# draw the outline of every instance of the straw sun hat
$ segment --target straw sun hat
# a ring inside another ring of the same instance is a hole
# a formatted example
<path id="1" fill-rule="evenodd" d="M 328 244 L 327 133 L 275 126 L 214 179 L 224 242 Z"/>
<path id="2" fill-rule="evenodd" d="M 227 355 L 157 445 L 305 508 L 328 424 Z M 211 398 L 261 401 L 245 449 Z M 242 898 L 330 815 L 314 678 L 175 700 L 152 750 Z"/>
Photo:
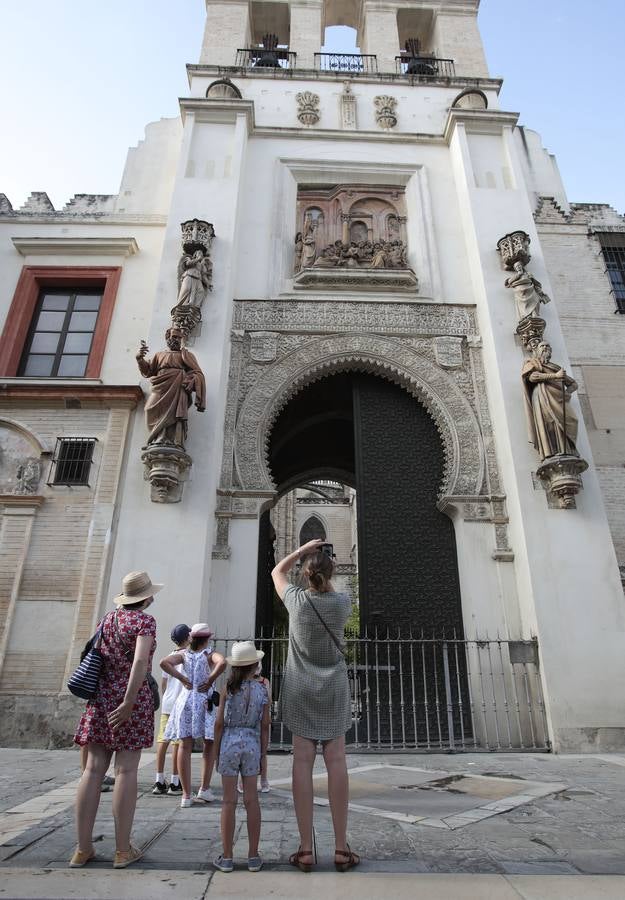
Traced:
<path id="1" fill-rule="evenodd" d="M 240 642 L 234 642 L 232 646 L 232 654 L 226 657 L 227 663 L 233 667 L 238 667 L 250 665 L 259 661 L 264 657 L 264 652 L 256 650 L 254 643 L 251 641 L 242 641 Z"/>
<path id="2" fill-rule="evenodd" d="M 122 583 L 122 593 L 112 599 L 117 606 L 137 603 L 148 598 L 153 596 L 161 590 L 165 585 L 152 583 L 149 575 L 144 571 L 140 572 L 131 572 L 124 577 Z"/>

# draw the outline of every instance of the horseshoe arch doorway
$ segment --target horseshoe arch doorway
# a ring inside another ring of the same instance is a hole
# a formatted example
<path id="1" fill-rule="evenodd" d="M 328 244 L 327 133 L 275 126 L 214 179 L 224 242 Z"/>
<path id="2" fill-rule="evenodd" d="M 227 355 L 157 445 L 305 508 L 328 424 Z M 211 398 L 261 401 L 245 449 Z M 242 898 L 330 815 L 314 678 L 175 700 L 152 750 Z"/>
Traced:
<path id="1" fill-rule="evenodd" d="M 360 633 L 410 632 L 414 635 L 463 635 L 455 534 L 452 521 L 437 508 L 437 497 L 443 474 L 444 458 L 442 444 L 433 420 L 423 405 L 401 387 L 378 375 L 356 371 L 329 374 L 303 388 L 288 402 L 273 425 L 269 439 L 269 466 L 280 496 L 303 485 L 321 481 L 337 482 L 355 490 L 357 503 L 357 560 Z M 272 510 L 267 510 L 260 520 L 256 622 L 256 634 L 268 634 L 274 624 L 274 600 L 270 572 L 274 563 Z M 331 529 L 326 540 L 333 543 Z"/>

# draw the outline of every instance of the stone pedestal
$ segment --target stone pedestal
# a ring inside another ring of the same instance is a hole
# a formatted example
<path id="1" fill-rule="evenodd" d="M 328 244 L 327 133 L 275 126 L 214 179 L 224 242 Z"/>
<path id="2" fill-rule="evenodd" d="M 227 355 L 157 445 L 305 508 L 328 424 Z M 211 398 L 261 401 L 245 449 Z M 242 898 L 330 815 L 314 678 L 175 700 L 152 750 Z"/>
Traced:
<path id="1" fill-rule="evenodd" d="M 575 496 L 583 488 L 581 474 L 588 469 L 588 463 L 579 457 L 568 454 L 559 454 L 545 460 L 538 469 L 536 473 L 538 478 L 542 481 L 547 491 L 556 502 L 554 504 L 564 509 L 575 508 Z"/>
<path id="2" fill-rule="evenodd" d="M 175 503 L 180 502 L 182 495 L 183 483 L 186 479 L 192 463 L 191 457 L 181 448 L 169 445 L 161 445 L 155 444 L 144 449 L 141 458 L 145 466 L 144 477 L 151 485 L 151 501 L 162 503 Z"/>

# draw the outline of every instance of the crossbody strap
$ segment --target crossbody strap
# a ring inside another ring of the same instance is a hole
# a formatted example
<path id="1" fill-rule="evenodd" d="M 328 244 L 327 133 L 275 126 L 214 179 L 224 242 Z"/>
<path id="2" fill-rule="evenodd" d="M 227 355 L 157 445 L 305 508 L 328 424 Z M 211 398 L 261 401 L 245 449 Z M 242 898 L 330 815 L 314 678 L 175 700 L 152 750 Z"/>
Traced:
<path id="1" fill-rule="evenodd" d="M 338 640 L 335 635 L 328 626 L 317 609 L 315 605 L 307 592 L 305 592 L 305 595 L 321 623 L 333 642 L 342 657 L 346 655 L 343 647 Z"/>

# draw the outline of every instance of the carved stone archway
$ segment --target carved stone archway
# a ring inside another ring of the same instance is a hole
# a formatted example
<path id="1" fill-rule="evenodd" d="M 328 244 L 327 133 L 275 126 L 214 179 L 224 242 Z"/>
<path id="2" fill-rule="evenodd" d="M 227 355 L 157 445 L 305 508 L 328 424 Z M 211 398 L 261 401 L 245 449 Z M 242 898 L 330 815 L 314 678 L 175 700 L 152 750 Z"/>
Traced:
<path id="1" fill-rule="evenodd" d="M 245 491 L 271 492 L 276 490 L 268 465 L 268 442 L 273 424 L 288 401 L 307 385 L 332 373 L 348 371 L 361 371 L 377 375 L 401 386 L 427 408 L 435 423 L 443 444 L 445 467 L 440 489 L 441 501 L 453 496 L 477 496 L 483 491 L 485 472 L 485 456 L 482 436 L 477 418 L 468 400 L 447 372 L 420 354 L 405 341 L 386 336 L 365 334 L 336 334 L 311 340 L 262 370 L 242 403 L 234 436 L 234 465 L 239 488 Z"/>

